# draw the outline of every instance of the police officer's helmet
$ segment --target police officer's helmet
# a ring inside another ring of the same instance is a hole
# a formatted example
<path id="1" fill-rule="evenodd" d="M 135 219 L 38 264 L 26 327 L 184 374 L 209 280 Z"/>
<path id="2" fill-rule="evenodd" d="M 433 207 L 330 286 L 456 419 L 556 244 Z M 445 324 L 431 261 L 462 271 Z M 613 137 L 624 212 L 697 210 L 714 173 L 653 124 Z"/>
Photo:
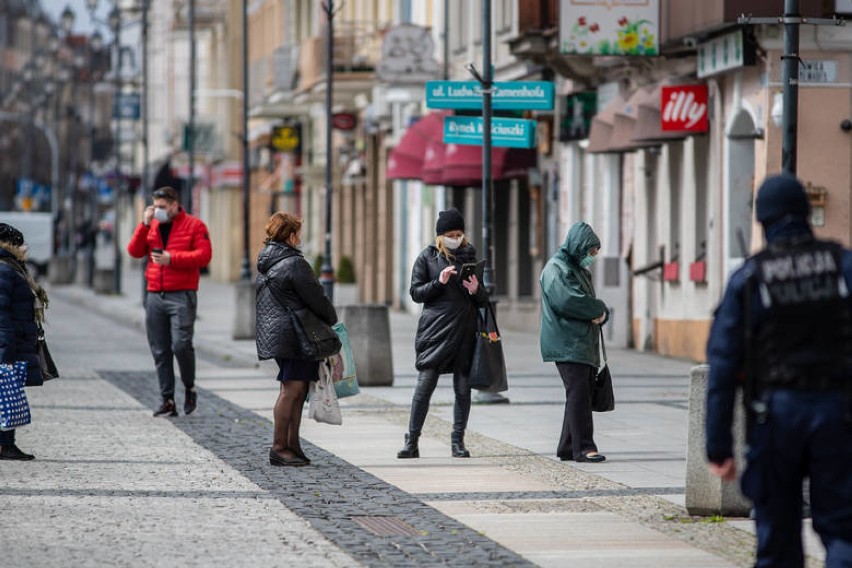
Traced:
<path id="1" fill-rule="evenodd" d="M 767 177 L 762 184 L 757 194 L 755 211 L 757 220 L 765 226 L 771 225 L 777 221 L 787 217 L 793 217 L 807 219 L 810 213 L 810 206 L 806 192 L 800 181 L 796 177 L 789 174 L 784 173 Z"/>

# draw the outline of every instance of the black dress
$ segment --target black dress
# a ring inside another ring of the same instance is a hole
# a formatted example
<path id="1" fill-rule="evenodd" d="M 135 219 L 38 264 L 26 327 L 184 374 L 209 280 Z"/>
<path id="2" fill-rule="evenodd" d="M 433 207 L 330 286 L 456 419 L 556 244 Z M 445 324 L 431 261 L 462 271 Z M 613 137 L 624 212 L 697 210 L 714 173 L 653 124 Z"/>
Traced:
<path id="1" fill-rule="evenodd" d="M 279 367 L 279 372 L 277 378 L 278 381 L 288 381 L 292 380 L 299 381 L 315 381 L 319 379 L 318 374 L 319 362 L 289 358 L 276 358 L 275 359 Z"/>

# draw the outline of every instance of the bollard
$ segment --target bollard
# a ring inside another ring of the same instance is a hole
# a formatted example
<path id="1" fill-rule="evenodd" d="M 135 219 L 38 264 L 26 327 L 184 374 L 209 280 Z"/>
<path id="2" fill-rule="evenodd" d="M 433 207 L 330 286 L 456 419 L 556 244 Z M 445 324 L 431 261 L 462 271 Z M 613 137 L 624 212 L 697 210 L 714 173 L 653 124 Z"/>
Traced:
<path id="1" fill-rule="evenodd" d="M 388 305 L 380 304 L 356 304 L 337 307 L 340 320 L 346 325 L 355 363 L 358 381 L 361 386 L 391 386 L 393 382 L 393 368 Z"/>
<path id="2" fill-rule="evenodd" d="M 740 492 L 739 479 L 734 483 L 725 482 L 710 473 L 706 461 L 705 436 L 706 401 L 709 370 L 709 365 L 699 365 L 691 369 L 689 395 L 687 457 L 685 504 L 689 514 L 702 516 L 719 515 L 737 517 L 748 517 L 751 509 L 751 502 Z M 734 437 L 734 452 L 739 475 L 745 467 L 744 450 L 745 426 L 741 392 L 738 392 L 735 405 L 733 433 Z"/>
<path id="3" fill-rule="evenodd" d="M 73 278 L 72 269 L 72 258 L 69 256 L 52 256 L 48 263 L 48 279 L 49 283 L 59 285 L 66 285 L 71 283 Z"/>
<path id="4" fill-rule="evenodd" d="M 115 287 L 115 273 L 113 268 L 97 268 L 94 273 L 93 286 L 94 292 L 98 294 L 113 294 L 116 292 Z"/>
<path id="5" fill-rule="evenodd" d="M 236 301 L 234 313 L 234 325 L 232 331 L 232 339 L 237 340 L 246 340 L 255 339 L 256 333 L 256 286 L 254 280 L 242 281 L 236 283 L 235 287 Z"/>

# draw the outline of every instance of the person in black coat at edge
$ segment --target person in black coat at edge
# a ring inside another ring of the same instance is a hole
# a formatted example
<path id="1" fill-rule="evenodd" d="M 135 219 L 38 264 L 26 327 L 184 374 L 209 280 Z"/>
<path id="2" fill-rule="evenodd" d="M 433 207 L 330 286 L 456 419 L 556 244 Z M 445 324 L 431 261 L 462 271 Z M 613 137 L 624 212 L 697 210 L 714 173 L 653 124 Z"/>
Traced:
<path id="1" fill-rule="evenodd" d="M 441 374 L 452 373 L 455 396 L 451 452 L 453 457 L 471 457 L 463 442 L 471 404 L 471 388 L 466 384 L 473 354 L 478 309 L 488 305 L 488 295 L 474 274 L 463 282 L 458 275 L 462 264 L 476 262 L 476 251 L 464 235 L 464 218 L 455 208 L 440 212 L 436 225 L 436 242 L 426 247 L 416 259 L 412 272 L 410 295 L 415 302 L 424 304 L 415 338 L 416 368 L 419 372 L 418 379 L 413 398 L 408 432 L 405 436 L 405 445 L 397 454 L 397 458 L 419 458 L 418 442 L 428 411 L 431 397 Z"/>
<path id="2" fill-rule="evenodd" d="M 303 408 L 310 381 L 318 380 L 319 362 L 300 359 L 290 309 L 297 310 L 307 307 L 330 326 L 337 322 L 337 314 L 331 302 L 324 294 L 322 287 L 299 249 L 301 220 L 291 214 L 279 212 L 271 216 L 266 225 L 266 244 L 259 254 L 257 262 L 256 325 L 256 343 L 258 356 L 261 360 L 275 358 L 279 368 L 280 391 L 274 410 L 274 432 L 273 445 L 269 453 L 270 464 L 276 466 L 303 466 L 311 463 L 301 449 L 299 432 Z"/>
<path id="3" fill-rule="evenodd" d="M 36 283 L 28 272 L 25 263 L 27 249 L 23 234 L 17 229 L 5 223 L 0 223 L 0 362 L 8 364 L 24 360 L 27 364 L 27 376 L 25 387 L 43 385 L 43 379 L 38 361 L 37 348 L 38 327 L 36 318 L 43 321 L 43 311 L 48 302 L 47 295 L 42 287 Z M 0 460 L 31 460 L 35 457 L 19 449 L 15 442 L 15 430 L 0 431 Z"/>

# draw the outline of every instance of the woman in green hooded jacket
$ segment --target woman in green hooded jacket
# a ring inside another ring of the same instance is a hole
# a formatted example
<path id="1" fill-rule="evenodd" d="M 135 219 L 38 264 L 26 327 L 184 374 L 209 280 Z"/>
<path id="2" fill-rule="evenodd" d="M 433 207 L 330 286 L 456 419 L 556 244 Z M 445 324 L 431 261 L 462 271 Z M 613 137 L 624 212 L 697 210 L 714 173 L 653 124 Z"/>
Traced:
<path id="1" fill-rule="evenodd" d="M 555 362 L 564 385 L 566 396 L 562 431 L 556 455 L 562 460 L 574 460 L 580 462 L 601 462 L 606 458 L 598 452 L 593 437 L 593 423 L 591 405 L 591 397 L 597 370 L 600 364 L 600 327 L 608 317 L 606 305 L 596 298 L 589 269 L 600 249 L 600 240 L 589 225 L 580 221 L 571 227 L 562 246 L 549 260 L 543 269 L 540 281 L 542 292 L 542 306 L 540 344 L 543 360 Z"/>

